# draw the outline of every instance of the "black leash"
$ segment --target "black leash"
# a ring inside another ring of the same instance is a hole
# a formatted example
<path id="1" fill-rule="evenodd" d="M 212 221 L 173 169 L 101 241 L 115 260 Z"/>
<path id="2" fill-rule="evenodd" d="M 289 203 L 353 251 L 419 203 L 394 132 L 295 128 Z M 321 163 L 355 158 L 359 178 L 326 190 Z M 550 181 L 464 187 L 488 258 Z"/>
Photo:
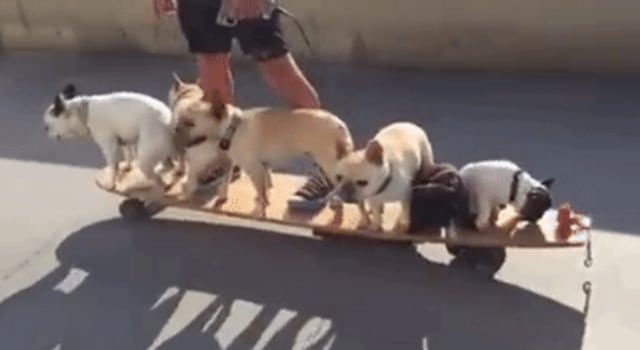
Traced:
<path id="1" fill-rule="evenodd" d="M 279 13 L 289 18 L 293 21 L 301 35 L 304 41 L 312 56 L 315 58 L 317 57 L 310 40 L 304 28 L 296 16 L 288 10 L 278 4 L 274 11 Z"/>

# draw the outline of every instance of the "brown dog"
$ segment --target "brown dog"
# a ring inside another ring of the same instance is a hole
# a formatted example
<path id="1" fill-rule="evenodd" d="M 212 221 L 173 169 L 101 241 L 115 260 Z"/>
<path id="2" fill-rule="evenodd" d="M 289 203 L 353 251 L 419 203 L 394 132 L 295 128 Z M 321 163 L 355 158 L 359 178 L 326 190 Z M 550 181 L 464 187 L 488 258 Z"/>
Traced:
<path id="1" fill-rule="evenodd" d="M 247 173 L 257 192 L 255 209 L 253 215 L 257 217 L 264 217 L 266 207 L 269 202 L 267 192 L 272 186 L 270 171 L 272 167 L 285 165 L 293 159 L 302 156 L 310 156 L 324 175 L 333 181 L 335 177 L 335 167 L 338 161 L 353 151 L 354 146 L 348 126 L 337 116 L 325 110 L 319 109 L 297 109 L 261 108 L 241 109 L 230 104 L 223 104 L 217 95 L 212 104 L 200 99 L 188 104 L 181 117 L 188 121 L 191 135 L 202 134 L 207 135 L 218 142 L 221 150 L 226 152 L 234 163 Z M 226 200 L 229 180 L 218 189 L 218 200 Z"/>

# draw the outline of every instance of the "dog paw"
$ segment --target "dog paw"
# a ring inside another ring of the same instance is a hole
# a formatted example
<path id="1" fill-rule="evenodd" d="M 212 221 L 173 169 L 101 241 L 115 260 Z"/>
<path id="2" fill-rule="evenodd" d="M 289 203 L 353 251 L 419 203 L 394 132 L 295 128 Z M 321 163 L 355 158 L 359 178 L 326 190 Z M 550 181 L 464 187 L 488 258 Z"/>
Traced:
<path id="1" fill-rule="evenodd" d="M 262 219 L 266 217 L 266 213 L 265 208 L 264 208 L 260 206 L 256 206 L 256 208 L 252 211 L 251 216 L 257 219 Z"/>
<path id="2" fill-rule="evenodd" d="M 97 180 L 98 184 L 105 189 L 109 191 L 115 190 L 116 188 L 116 182 L 111 180 Z"/>
<path id="3" fill-rule="evenodd" d="M 398 221 L 394 226 L 392 229 L 392 232 L 396 234 L 406 234 L 410 226 L 408 222 L 402 221 Z"/>
<path id="4" fill-rule="evenodd" d="M 186 201 L 192 199 L 195 192 L 195 187 L 188 183 L 183 183 L 181 187 L 181 189 L 177 196 L 178 200 Z"/>
<path id="5" fill-rule="evenodd" d="M 485 221 L 479 222 L 481 221 L 476 221 L 474 225 L 475 226 L 475 230 L 481 232 L 487 231 L 490 227 L 490 223 Z"/>
<path id="6" fill-rule="evenodd" d="M 181 192 L 176 195 L 176 199 L 180 201 L 189 201 L 193 199 L 193 194 L 189 194 Z"/>
<path id="7" fill-rule="evenodd" d="M 370 221 L 367 227 L 367 228 L 369 231 L 382 232 L 383 230 L 383 228 L 381 224 L 373 221 Z"/>
<path id="8" fill-rule="evenodd" d="M 222 207 L 226 202 L 227 204 L 228 198 L 226 197 L 217 197 L 214 203 L 214 208 L 218 208 Z"/>
<path id="9" fill-rule="evenodd" d="M 365 216 L 361 216 L 360 220 L 359 220 L 357 225 L 357 229 L 362 230 L 370 229 L 372 228 L 372 224 L 371 220 L 367 217 Z"/>
<path id="10" fill-rule="evenodd" d="M 341 199 L 336 196 L 332 197 L 328 200 L 328 205 L 330 209 L 337 212 L 343 209 L 343 203 Z"/>

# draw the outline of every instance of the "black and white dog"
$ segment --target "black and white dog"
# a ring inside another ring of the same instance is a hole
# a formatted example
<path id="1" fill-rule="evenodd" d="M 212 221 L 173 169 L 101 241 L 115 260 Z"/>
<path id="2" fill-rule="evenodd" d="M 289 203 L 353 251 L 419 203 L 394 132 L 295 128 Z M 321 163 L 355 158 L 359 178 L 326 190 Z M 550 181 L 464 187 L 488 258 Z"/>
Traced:
<path id="1" fill-rule="evenodd" d="M 554 177 L 539 181 L 512 161 L 506 160 L 485 160 L 467 164 L 460 169 L 460 175 L 468 194 L 469 202 L 469 210 L 472 216 L 475 216 L 475 228 L 481 231 L 487 229 L 492 222 L 497 216 L 498 211 L 505 205 L 511 205 L 519 213 L 521 218 L 530 222 L 537 222 L 552 205 L 552 198 L 550 189 L 554 181 Z"/>
<path id="2" fill-rule="evenodd" d="M 43 117 L 46 131 L 50 138 L 59 139 L 83 139 L 92 140 L 100 147 L 106 163 L 106 174 L 101 183 L 106 189 L 114 189 L 119 173 L 129 170 L 132 162 L 137 159 L 138 167 L 146 178 L 141 180 L 145 186 L 152 185 L 165 186 L 159 174 L 155 172 L 155 167 L 175 157 L 177 153 L 174 141 L 174 124 L 171 111 L 168 106 L 161 101 L 145 94 L 130 92 L 115 92 L 103 94 L 88 95 L 78 94 L 73 84 L 68 84 L 56 95 L 52 103 L 46 110 Z M 122 153 L 125 159 L 125 168 L 119 169 L 118 164 Z M 180 163 L 176 170 L 183 170 Z"/>

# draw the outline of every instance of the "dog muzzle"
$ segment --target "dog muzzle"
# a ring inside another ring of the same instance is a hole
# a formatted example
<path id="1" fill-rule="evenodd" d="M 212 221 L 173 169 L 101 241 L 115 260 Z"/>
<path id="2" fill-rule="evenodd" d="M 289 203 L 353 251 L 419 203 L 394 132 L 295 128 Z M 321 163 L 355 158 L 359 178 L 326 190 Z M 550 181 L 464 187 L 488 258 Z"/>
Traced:
<path id="1" fill-rule="evenodd" d="M 345 202 L 348 203 L 353 203 L 357 202 L 356 198 L 356 188 L 354 184 L 350 182 L 346 182 L 341 186 L 339 191 L 338 192 L 339 197 Z"/>

